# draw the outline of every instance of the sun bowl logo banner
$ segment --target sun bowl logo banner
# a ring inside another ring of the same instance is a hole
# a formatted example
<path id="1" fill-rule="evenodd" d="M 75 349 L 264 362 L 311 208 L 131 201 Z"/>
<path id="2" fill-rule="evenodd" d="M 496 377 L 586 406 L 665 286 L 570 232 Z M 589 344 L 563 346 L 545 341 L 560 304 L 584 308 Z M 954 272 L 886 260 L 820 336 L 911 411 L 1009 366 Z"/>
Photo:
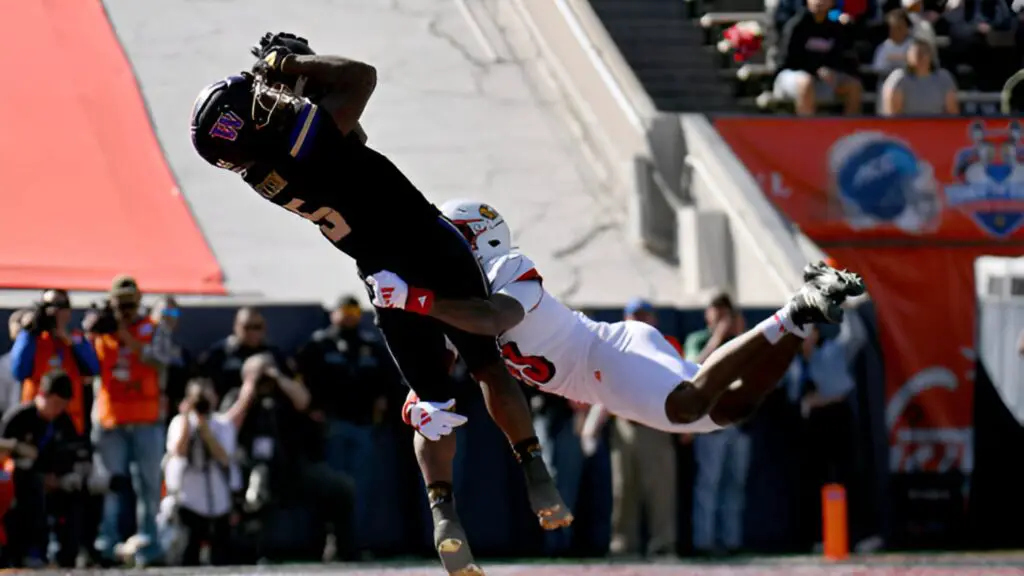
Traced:
<path id="1" fill-rule="evenodd" d="M 1011 121 L 1002 129 L 987 129 L 982 122 L 974 122 L 968 130 L 970 145 L 959 150 L 955 156 L 953 168 L 953 182 L 945 187 L 946 202 L 948 206 L 967 215 L 987 234 L 996 238 L 1006 238 L 1018 230 L 1024 223 L 1024 149 L 1020 124 L 1016 121 Z"/>
<path id="2" fill-rule="evenodd" d="M 881 131 L 859 131 L 835 141 L 827 155 L 830 195 L 839 202 L 844 220 L 855 230 L 872 229 L 884 224 L 890 224 L 907 233 L 916 235 L 934 231 L 938 227 L 941 208 L 938 192 L 941 186 L 935 181 L 932 165 L 919 157 L 909 143 Z"/>

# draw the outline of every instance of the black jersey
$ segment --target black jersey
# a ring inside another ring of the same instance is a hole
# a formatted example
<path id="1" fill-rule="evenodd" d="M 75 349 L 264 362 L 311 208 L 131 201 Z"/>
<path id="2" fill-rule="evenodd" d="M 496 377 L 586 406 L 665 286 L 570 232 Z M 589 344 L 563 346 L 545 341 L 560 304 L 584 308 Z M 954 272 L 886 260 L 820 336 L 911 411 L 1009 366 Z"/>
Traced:
<path id="1" fill-rule="evenodd" d="M 412 256 L 408 253 L 417 247 L 417 237 L 426 242 L 438 224 L 439 212 L 389 159 L 361 142 L 353 135 L 343 136 L 328 113 L 311 105 L 299 116 L 288 150 L 247 168 L 244 180 L 266 199 L 318 225 L 323 235 L 338 248 L 356 260 L 361 268 L 388 267 L 397 259 Z"/>

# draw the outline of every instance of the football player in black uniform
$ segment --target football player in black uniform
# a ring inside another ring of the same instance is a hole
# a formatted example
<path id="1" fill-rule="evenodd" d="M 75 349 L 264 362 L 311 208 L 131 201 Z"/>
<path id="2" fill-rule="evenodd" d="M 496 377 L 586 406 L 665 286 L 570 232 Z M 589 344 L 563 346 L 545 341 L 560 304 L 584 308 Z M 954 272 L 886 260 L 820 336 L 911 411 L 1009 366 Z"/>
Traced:
<path id="1" fill-rule="evenodd" d="M 252 51 L 259 58 L 252 70 L 215 82 L 202 90 L 192 109 L 191 129 L 194 148 L 208 163 L 237 173 L 264 198 L 313 223 L 333 245 L 356 260 L 362 278 L 385 269 L 398 273 L 412 284 L 430 289 L 439 298 L 488 298 L 488 283 L 464 237 L 385 156 L 367 146 L 359 119 L 376 85 L 376 70 L 370 65 L 336 56 L 315 55 L 304 39 L 288 34 L 267 34 Z M 418 305 L 425 313 L 431 302 L 419 297 L 402 309 L 376 309 L 377 321 L 397 365 L 422 404 L 419 413 L 423 427 L 438 419 L 458 426 L 465 420 L 447 411 L 453 404 L 445 336 L 454 344 L 481 387 L 490 415 L 506 434 L 525 472 L 531 504 L 546 529 L 567 526 L 572 520 L 542 460 L 528 405 L 518 384 L 507 372 L 493 337 L 472 335 L 423 314 L 406 313 Z M 453 505 L 452 481 L 455 435 L 416 434 L 416 454 L 426 482 L 435 525 L 435 544 L 449 574 L 478 574 Z"/>

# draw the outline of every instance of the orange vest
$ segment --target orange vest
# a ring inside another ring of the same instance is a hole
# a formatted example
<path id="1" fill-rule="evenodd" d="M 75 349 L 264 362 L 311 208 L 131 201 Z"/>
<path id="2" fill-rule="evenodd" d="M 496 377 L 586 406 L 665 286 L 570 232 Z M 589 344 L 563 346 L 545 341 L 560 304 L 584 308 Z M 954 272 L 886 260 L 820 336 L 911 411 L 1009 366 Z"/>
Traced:
<path id="1" fill-rule="evenodd" d="M 72 382 L 72 398 L 67 407 L 67 412 L 71 418 L 79 434 L 83 434 L 85 429 L 85 421 L 82 378 L 75 360 L 72 348 L 53 336 L 48 332 L 44 332 L 35 338 L 35 355 L 32 375 L 23 381 L 21 397 L 22 402 L 30 401 L 37 395 L 39 383 L 44 375 L 52 370 L 60 368 L 69 376 Z"/>
<path id="2" fill-rule="evenodd" d="M 157 369 L 143 363 L 140 357 L 129 348 L 121 346 L 116 334 L 97 335 L 94 342 L 100 366 L 101 383 L 96 400 L 97 410 L 100 425 L 105 428 L 131 424 L 148 424 L 158 422 L 160 414 L 160 399 L 159 374 Z M 142 318 L 129 328 L 131 335 L 143 345 L 151 342 L 156 326 L 149 318 Z"/>

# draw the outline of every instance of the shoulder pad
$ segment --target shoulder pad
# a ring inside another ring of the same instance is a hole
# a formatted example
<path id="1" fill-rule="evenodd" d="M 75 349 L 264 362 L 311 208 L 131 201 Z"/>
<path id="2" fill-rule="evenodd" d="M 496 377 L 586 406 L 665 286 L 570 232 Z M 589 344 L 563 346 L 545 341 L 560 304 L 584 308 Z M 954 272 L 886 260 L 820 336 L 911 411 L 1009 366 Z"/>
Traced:
<path id="1" fill-rule="evenodd" d="M 488 263 L 487 276 L 492 292 L 497 292 L 514 282 L 522 280 L 541 280 L 540 276 L 536 271 L 533 261 L 519 252 L 512 252 L 494 259 Z"/>
<path id="2" fill-rule="evenodd" d="M 319 342 L 330 338 L 329 333 L 327 328 L 323 328 L 315 331 L 312 336 L 312 340 Z"/>
<path id="3" fill-rule="evenodd" d="M 362 329 L 359 331 L 359 335 L 362 340 L 367 343 L 377 343 L 380 339 L 378 331 L 369 329 Z"/>

